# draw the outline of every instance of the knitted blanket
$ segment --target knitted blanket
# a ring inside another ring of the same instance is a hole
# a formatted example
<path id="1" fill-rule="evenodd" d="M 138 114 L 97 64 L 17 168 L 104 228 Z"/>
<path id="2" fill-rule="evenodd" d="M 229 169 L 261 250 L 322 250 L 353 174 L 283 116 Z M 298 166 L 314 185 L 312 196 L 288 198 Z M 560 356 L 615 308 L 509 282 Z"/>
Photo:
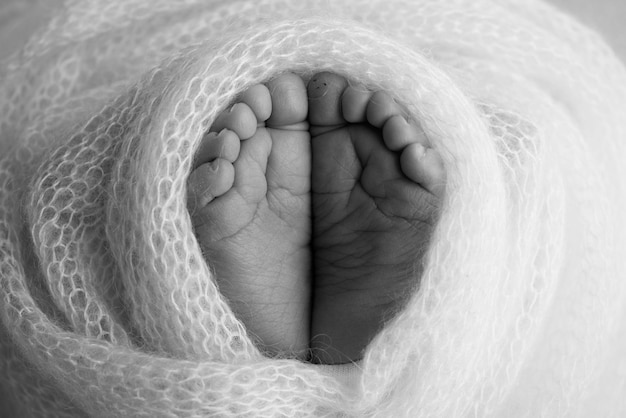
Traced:
<path id="1" fill-rule="evenodd" d="M 534 0 L 376 0 L 372 1 L 202 0 L 67 0 L 22 50 L 1 63 L 0 80 L 0 403 L 5 416 L 124 416 L 173 417 L 184 416 L 527 417 L 624 416 L 626 385 L 626 181 L 626 69 L 596 35 L 552 8 Z M 186 204 L 186 180 L 203 133 L 242 90 L 289 70 L 305 77 L 326 69 L 390 94 L 416 118 L 445 162 L 448 182 L 443 211 L 427 255 L 419 289 L 368 347 L 363 361 L 347 369 L 262 356 L 218 290 L 194 236 Z"/>

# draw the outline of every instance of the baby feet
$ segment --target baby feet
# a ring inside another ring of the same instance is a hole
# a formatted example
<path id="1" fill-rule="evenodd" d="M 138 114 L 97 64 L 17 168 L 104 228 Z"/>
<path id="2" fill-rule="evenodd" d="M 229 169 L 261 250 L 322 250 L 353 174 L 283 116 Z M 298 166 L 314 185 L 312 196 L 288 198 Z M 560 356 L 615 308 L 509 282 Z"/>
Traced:
<path id="1" fill-rule="evenodd" d="M 439 156 L 429 145 L 417 122 L 407 122 L 400 107 L 386 94 L 348 85 L 344 77 L 323 72 L 312 78 L 307 90 L 302 80 L 294 74 L 285 74 L 263 85 L 253 86 L 244 93 L 233 107 L 218 117 L 198 150 L 188 184 L 189 209 L 200 245 L 214 270 L 221 291 L 228 299 L 234 311 L 268 354 L 304 359 L 309 348 L 314 362 L 333 364 L 359 360 L 363 350 L 389 316 L 399 309 L 421 273 L 421 262 L 437 219 L 445 182 L 445 173 Z"/>
<path id="2" fill-rule="evenodd" d="M 307 354 L 309 335 L 311 261 L 310 256 L 310 136 L 308 131 L 306 87 L 300 77 L 293 74 L 285 74 L 263 85 L 253 86 L 241 95 L 237 103 L 218 117 L 203 140 L 195 158 L 194 168 L 188 180 L 188 204 L 196 235 L 206 258 L 211 262 L 221 292 L 229 301 L 234 312 L 243 322 L 260 347 L 272 356 L 303 357 Z"/>
<path id="3" fill-rule="evenodd" d="M 416 279 L 421 273 L 421 263 L 437 219 L 445 182 L 445 173 L 439 155 L 431 148 L 419 125 L 407 121 L 400 107 L 386 93 L 369 91 L 357 86 L 349 86 L 345 78 L 329 73 L 322 73 L 312 78 L 308 86 L 310 131 L 312 136 L 312 190 L 314 285 L 312 306 L 311 343 L 313 361 L 328 364 L 343 363 L 361 358 L 362 351 L 379 330 L 385 320 L 401 307 L 409 291 L 417 287 Z"/>

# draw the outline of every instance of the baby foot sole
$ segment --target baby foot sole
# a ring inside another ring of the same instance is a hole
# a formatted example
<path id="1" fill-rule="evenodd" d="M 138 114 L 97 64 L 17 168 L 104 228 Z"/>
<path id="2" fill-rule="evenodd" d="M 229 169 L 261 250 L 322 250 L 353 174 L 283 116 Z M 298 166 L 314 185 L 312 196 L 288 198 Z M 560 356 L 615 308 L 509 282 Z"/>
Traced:
<path id="1" fill-rule="evenodd" d="M 304 358 L 308 350 L 310 303 L 310 136 L 308 132 L 306 87 L 300 77 L 293 74 L 284 74 L 263 85 L 252 86 L 242 94 L 231 108 L 218 116 L 196 152 L 193 170 L 188 181 L 188 205 L 197 238 L 205 256 L 214 271 L 220 291 L 261 349 L 271 356 Z"/>
<path id="2" fill-rule="evenodd" d="M 418 123 L 407 120 L 401 107 L 387 94 L 349 85 L 345 78 L 329 73 L 322 73 L 312 78 L 308 86 L 312 152 L 312 184 L 314 279 L 311 345 L 315 361 L 322 363 L 340 363 L 360 359 L 363 350 L 391 314 L 401 308 L 408 294 L 418 286 L 422 260 L 438 217 L 440 204 L 445 188 L 445 172 L 439 155 L 433 150 Z"/>

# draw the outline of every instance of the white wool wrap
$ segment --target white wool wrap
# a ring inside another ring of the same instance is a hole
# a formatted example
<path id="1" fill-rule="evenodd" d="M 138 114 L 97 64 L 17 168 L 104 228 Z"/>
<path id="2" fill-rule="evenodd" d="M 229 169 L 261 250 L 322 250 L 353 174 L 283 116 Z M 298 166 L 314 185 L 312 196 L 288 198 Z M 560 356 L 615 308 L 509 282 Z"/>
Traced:
<path id="1" fill-rule="evenodd" d="M 305 0 L 65 0 L 23 49 L 1 62 L 0 82 L 0 415 L 22 417 L 178 417 L 182 416 L 237 417 L 622 417 L 626 415 L 626 120 L 626 69 L 599 37 L 560 12 L 536 0 Z M 325 69 L 391 94 L 420 124 L 444 161 L 448 182 L 443 209 L 411 301 L 368 346 L 364 359 L 350 369 L 263 357 L 223 297 L 197 243 L 186 206 L 186 180 L 203 133 L 244 89 L 290 70 L 305 78 Z"/>

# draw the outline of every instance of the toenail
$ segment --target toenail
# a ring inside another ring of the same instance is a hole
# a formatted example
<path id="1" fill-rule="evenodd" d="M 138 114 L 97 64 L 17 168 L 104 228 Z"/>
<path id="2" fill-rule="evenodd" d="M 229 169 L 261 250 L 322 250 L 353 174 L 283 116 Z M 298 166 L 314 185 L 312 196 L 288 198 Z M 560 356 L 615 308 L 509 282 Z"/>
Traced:
<path id="1" fill-rule="evenodd" d="M 426 154 L 427 150 L 426 149 L 422 144 L 418 143 L 414 143 L 413 146 L 415 147 L 417 155 L 419 159 L 423 159 Z"/>
<path id="2" fill-rule="evenodd" d="M 217 172 L 219 168 L 219 164 L 217 160 L 216 160 L 209 163 L 209 171 L 212 173 L 217 173 Z"/>
<path id="3" fill-rule="evenodd" d="M 326 82 L 320 82 L 316 79 L 312 79 L 314 80 L 311 80 L 312 85 L 310 86 L 309 93 L 309 98 L 320 98 L 326 95 L 328 88 L 328 83 Z"/>

